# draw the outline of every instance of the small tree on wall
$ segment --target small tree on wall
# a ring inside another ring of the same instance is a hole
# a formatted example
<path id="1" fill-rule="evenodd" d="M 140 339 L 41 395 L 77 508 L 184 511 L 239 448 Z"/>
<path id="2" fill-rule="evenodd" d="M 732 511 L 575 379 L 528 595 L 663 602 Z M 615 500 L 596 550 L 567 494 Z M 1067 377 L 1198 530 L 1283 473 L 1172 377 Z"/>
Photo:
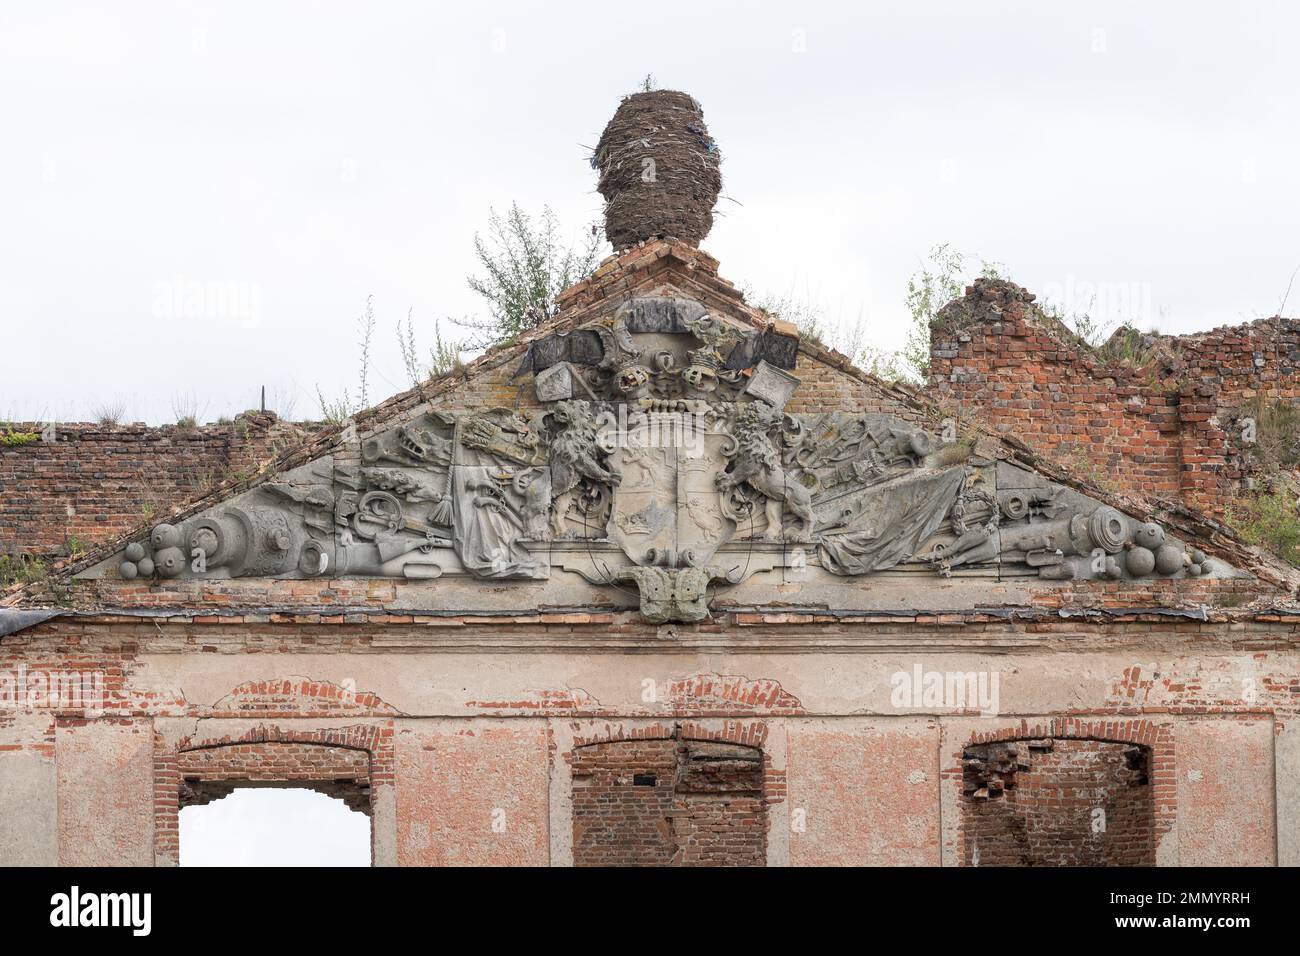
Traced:
<path id="1" fill-rule="evenodd" d="M 929 372 L 931 324 L 939 310 L 949 302 L 963 295 L 968 284 L 976 277 L 1005 278 L 1004 269 L 1000 264 L 981 259 L 977 269 L 970 264 L 973 258 L 942 244 L 932 248 L 918 270 L 908 280 L 905 306 L 910 317 L 906 343 L 902 349 L 893 352 L 865 342 L 866 326 L 861 315 L 846 327 L 830 321 L 818 304 L 790 296 L 756 295 L 746 289 L 745 298 L 758 309 L 795 324 L 804 337 L 841 352 L 863 369 L 887 381 L 926 382 Z"/>
<path id="2" fill-rule="evenodd" d="M 557 298 L 564 289 L 592 274 L 606 244 L 600 228 L 593 224 L 587 237 L 578 246 L 564 246 L 558 219 L 548 206 L 535 221 L 514 202 L 504 217 L 491 210 L 487 235 L 475 233 L 473 249 L 483 273 L 468 277 L 469 288 L 488 302 L 487 318 L 469 317 L 449 320 L 452 324 L 471 330 L 471 337 L 463 342 L 444 336 L 439 321 L 433 322 L 433 344 L 425 354 L 420 347 L 411 308 L 404 322 L 397 322 L 397 339 L 405 373 L 411 386 L 462 368 L 461 355 L 507 341 L 555 316 Z M 376 323 L 373 296 L 367 297 L 364 313 L 358 321 L 358 384 L 356 394 L 344 388 L 338 398 L 330 399 L 316 386 L 323 420 L 338 424 L 370 405 L 371 341 Z"/>
<path id="3" fill-rule="evenodd" d="M 476 233 L 474 239 L 475 254 L 483 273 L 468 277 L 469 287 L 486 301 L 489 315 L 484 319 L 470 317 L 453 321 L 474 332 L 464 346 L 468 350 L 482 349 L 514 337 L 551 319 L 556 313 L 556 299 L 561 291 L 591 274 L 599 260 L 605 238 L 597 225 L 593 225 L 587 238 L 577 247 L 563 245 L 558 219 L 548 206 L 535 220 L 514 203 L 504 217 L 491 210 L 487 235 Z"/>
<path id="4" fill-rule="evenodd" d="M 963 295 L 967 285 L 975 276 L 996 279 L 1005 278 L 1003 266 L 981 259 L 977 272 L 972 273 L 968 264 L 969 256 L 952 249 L 947 243 L 933 246 L 919 270 L 909 278 L 905 303 L 911 318 L 907 340 L 903 349 L 891 357 L 896 366 L 901 368 L 902 376 L 924 382 L 929 380 L 931 325 L 938 311 L 949 302 Z"/>

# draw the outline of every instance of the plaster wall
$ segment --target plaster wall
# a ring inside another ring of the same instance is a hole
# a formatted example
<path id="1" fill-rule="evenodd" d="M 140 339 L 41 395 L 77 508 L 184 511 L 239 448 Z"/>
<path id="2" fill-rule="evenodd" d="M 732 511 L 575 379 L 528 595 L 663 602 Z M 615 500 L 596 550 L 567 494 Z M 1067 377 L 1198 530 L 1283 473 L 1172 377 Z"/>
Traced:
<path id="1" fill-rule="evenodd" d="M 87 647 L 79 663 L 121 672 L 100 716 L 31 710 L 0 716 L 0 864 L 142 865 L 174 859 L 155 852 L 155 802 L 170 799 L 158 775 L 177 749 L 203 742 L 263 739 L 361 740 L 372 754 L 375 860 L 380 865 L 502 864 L 567 866 L 572 860 L 572 750 L 583 742 L 684 734 L 760 747 L 765 756 L 768 865 L 958 865 L 961 748 L 979 740 L 1051 733 L 1148 742 L 1157 768 L 1158 864 L 1295 864 L 1300 807 L 1288 768 L 1295 763 L 1294 700 L 1300 674 L 1294 650 L 1241 648 L 1228 632 L 1201 635 L 1193 652 L 1164 633 L 1138 629 L 1068 638 L 1022 634 L 975 646 L 971 637 L 913 632 L 908 637 L 860 634 L 851 648 L 835 645 L 773 650 L 771 633 L 714 653 L 652 644 L 613 652 L 523 646 L 507 653 L 417 641 L 399 629 L 352 633 L 326 648 L 304 632 L 244 633 L 208 653 L 180 650 L 170 643 L 196 629 L 127 638 L 112 629 L 77 636 Z M 75 626 L 68 623 L 6 650 L 5 666 L 47 663 Z M 984 677 L 984 692 L 961 702 L 924 696 L 932 674 Z"/>

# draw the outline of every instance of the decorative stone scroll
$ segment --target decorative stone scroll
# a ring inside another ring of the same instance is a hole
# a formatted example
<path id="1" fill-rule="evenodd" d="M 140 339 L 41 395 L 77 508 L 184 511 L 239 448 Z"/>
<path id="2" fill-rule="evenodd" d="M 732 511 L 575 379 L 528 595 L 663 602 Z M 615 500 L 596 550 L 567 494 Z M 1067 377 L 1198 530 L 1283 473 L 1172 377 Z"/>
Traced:
<path id="1" fill-rule="evenodd" d="M 686 299 L 650 298 L 627 302 L 614 316 L 534 344 L 517 374 L 532 373 L 542 410 L 530 416 L 505 408 L 455 414 L 431 411 L 360 441 L 358 459 L 321 458 L 177 524 L 164 523 L 85 575 L 172 579 L 373 576 L 425 580 L 450 575 L 496 580 L 541 580 L 571 572 L 597 585 L 636 588 L 644 617 L 654 623 L 705 619 L 711 591 L 778 568 L 807 567 L 814 575 L 861 576 L 899 569 L 1048 580 L 1180 577 L 1235 573 L 1167 536 L 1159 525 L 1139 521 L 1022 469 L 962 454 L 926 431 L 882 413 L 787 414 L 784 409 L 799 383 L 792 370 L 798 342 L 785 331 L 736 328 Z"/>

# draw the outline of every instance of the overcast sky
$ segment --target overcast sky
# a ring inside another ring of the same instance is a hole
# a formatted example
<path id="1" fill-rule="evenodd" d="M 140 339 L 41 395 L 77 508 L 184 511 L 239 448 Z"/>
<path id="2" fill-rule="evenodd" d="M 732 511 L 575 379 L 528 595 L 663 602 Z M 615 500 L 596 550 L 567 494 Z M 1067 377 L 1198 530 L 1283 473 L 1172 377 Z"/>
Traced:
<path id="1" fill-rule="evenodd" d="M 121 400 L 129 418 L 163 423 L 193 402 L 205 420 L 256 405 L 260 385 L 298 417 L 317 416 L 316 383 L 331 395 L 357 379 L 356 320 L 369 293 L 378 310 L 372 402 L 406 387 L 393 328 L 411 307 L 427 344 L 434 319 L 479 309 L 464 280 L 474 266 L 471 241 L 493 207 L 551 205 L 575 240 L 601 212 L 587 155 L 614 109 L 645 75 L 695 95 L 724 154 L 724 214 L 704 244 L 737 285 L 813 301 L 841 323 L 864 322 L 871 342 L 887 349 L 904 341 L 906 281 L 935 243 L 1004 263 L 1016 280 L 1072 309 L 1088 306 L 1170 332 L 1199 330 L 1274 314 L 1300 261 L 1300 140 L 1295 99 L 1300 86 L 1300 4 L 1156 2 L 735 3 L 683 2 L 572 4 L 237 2 L 0 3 L 0 418 L 81 419 Z"/>
<path id="2" fill-rule="evenodd" d="M 370 866 L 370 822 L 368 816 L 348 808 L 341 800 L 309 790 L 254 787 L 236 790 L 230 795 L 209 804 L 182 808 L 179 814 L 180 865 L 189 866 Z"/>

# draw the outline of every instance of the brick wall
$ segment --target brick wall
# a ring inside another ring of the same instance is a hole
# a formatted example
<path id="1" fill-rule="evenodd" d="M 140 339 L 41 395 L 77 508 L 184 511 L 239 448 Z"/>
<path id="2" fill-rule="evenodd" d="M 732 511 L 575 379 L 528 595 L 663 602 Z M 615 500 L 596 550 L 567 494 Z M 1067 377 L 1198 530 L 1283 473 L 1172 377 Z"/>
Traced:
<path id="1" fill-rule="evenodd" d="M 1151 749 L 1138 744 L 1097 740 L 1040 738 L 969 746 L 963 754 L 963 863 L 981 866 L 1141 866 L 1155 863 L 1154 815 L 1150 774 Z"/>
<path id="2" fill-rule="evenodd" d="M 370 810 L 369 757 L 366 751 L 336 746 L 277 741 L 235 744 L 185 751 L 178 756 L 177 769 L 182 781 L 179 796 L 179 807 L 203 805 L 228 795 L 238 786 L 278 786 L 310 789 L 343 800 L 351 809 L 368 814 Z"/>
<path id="3" fill-rule="evenodd" d="M 935 397 L 982 420 L 1116 491 L 1187 500 L 1209 510 L 1221 509 L 1224 497 L 1237 491 L 1258 463 L 1253 448 L 1242 441 L 1237 419 L 1258 400 L 1300 403 L 1300 320 L 1269 319 L 1190 336 L 1149 337 L 1136 344 L 1136 361 L 1113 359 L 1086 346 L 1039 310 L 1031 294 L 1009 282 L 980 279 L 940 314 L 932 330 L 930 389 Z"/>
<path id="4" fill-rule="evenodd" d="M 177 426 L 150 427 L 142 425 L 55 424 L 51 439 L 16 445 L 0 444 L 0 554 L 66 555 L 74 541 L 87 546 L 110 541 L 194 498 L 213 485 L 238 472 L 252 472 L 258 464 L 302 443 L 316 426 L 280 422 L 273 413 L 245 413 L 229 424 L 214 424 L 188 429 Z M 39 423 L 13 425 L 14 431 L 41 433 L 43 426 Z"/>
<path id="5" fill-rule="evenodd" d="M 766 820 L 763 799 L 763 753 L 757 748 L 727 743 L 674 739 L 612 741 L 575 748 L 573 759 L 573 821 L 575 865 L 634 865 L 665 866 L 764 865 Z"/>
<path id="6" fill-rule="evenodd" d="M 308 788 L 342 800 L 352 809 L 373 816 L 378 788 L 391 788 L 394 780 L 393 726 L 361 723 L 324 729 L 296 729 L 290 720 L 287 730 L 276 724 L 259 724 L 237 735 L 227 734 L 212 738 L 187 738 L 173 743 L 155 731 L 153 745 L 153 823 L 155 864 L 175 866 L 179 858 L 179 813 L 182 807 L 200 805 L 222 798 L 240 786 L 272 786 Z M 375 848 L 372 827 L 372 862 Z"/>
<path id="7" fill-rule="evenodd" d="M 1152 827 L 1166 862 L 1202 862 L 1231 851 L 1239 862 L 1272 862 L 1277 830 L 1293 831 L 1294 804 L 1287 796 L 1300 752 L 1293 721 L 1300 703 L 1294 648 L 1300 620 L 1237 618 L 1206 623 L 1158 616 L 1133 621 L 1049 617 L 1034 623 L 1005 618 L 957 627 L 889 619 L 836 632 L 830 625 L 755 624 L 736 637 L 728 664 L 749 676 L 742 681 L 690 673 L 701 656 L 685 630 L 670 648 L 654 632 L 622 634 L 613 653 L 605 626 L 590 625 L 552 634 L 525 625 L 465 625 L 451 630 L 397 622 L 383 626 L 59 618 L 0 640 L 0 774 L 13 789 L 27 781 L 41 799 L 7 804 L 11 815 L 0 820 L 0 863 L 18 853 L 12 848 L 55 802 L 55 771 L 67 790 L 57 797 L 64 850 L 94 834 L 85 862 L 113 859 L 119 841 L 140 861 L 141 846 L 163 865 L 178 859 L 177 814 L 188 787 L 211 783 L 297 785 L 358 779 L 367 763 L 381 861 L 929 862 L 936 829 L 961 826 L 966 749 L 992 743 L 1053 738 L 1061 754 L 1077 745 L 1067 740 L 1139 745 L 1149 750 Z M 997 658 L 1008 717 L 986 718 L 972 712 L 929 717 L 908 710 L 863 727 L 861 713 L 889 708 L 893 655 L 924 653 L 936 670 L 970 670 L 973 659 Z M 103 675 L 90 702 L 98 716 L 84 716 L 78 701 L 48 699 L 49 675 L 68 671 Z M 963 862 L 963 833 L 941 829 L 953 865 Z M 1123 804 L 1105 805 L 1111 832 L 1126 820 Z M 645 674 L 672 691 L 642 699 Z M 791 639 L 815 637 L 817 646 L 794 651 Z M 509 641 L 509 668 L 492 635 Z M 634 845 L 622 828 L 639 821 Z M 1031 769 L 1017 771 L 1025 794 Z M 493 829 L 496 807 L 508 826 Z M 1077 773 L 1064 761 L 1052 773 Z M 1159 647 L 1159 663 L 1141 664 Z"/>

